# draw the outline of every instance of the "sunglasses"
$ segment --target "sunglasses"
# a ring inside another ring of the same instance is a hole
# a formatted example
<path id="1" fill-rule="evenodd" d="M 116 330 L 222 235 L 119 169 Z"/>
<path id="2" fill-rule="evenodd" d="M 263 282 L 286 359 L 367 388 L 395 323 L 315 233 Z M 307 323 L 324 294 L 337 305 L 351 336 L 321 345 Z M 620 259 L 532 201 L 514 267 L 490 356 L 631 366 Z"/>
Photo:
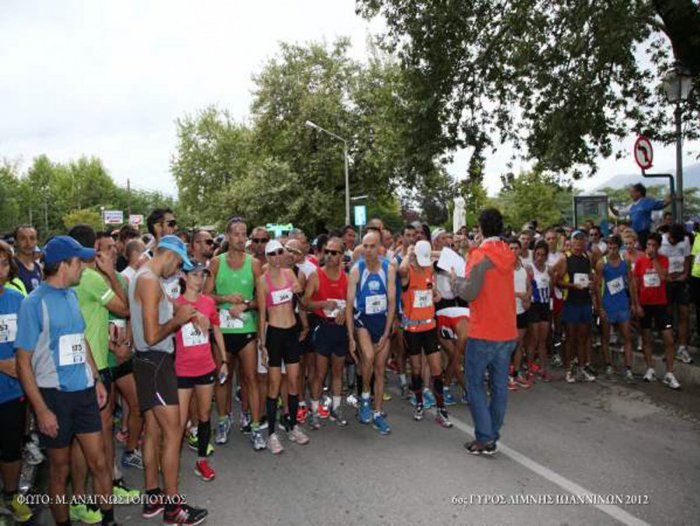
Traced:
<path id="1" fill-rule="evenodd" d="M 341 254 L 341 252 L 340 251 L 325 249 L 325 253 L 329 255 L 334 256 Z"/>
<path id="2" fill-rule="evenodd" d="M 269 238 L 252 238 L 252 240 L 251 241 L 256 244 L 263 244 L 269 242 Z"/>
<path id="3" fill-rule="evenodd" d="M 240 223 L 244 223 L 246 222 L 244 218 L 241 216 L 233 216 L 228 220 L 228 224 Z"/>
<path id="4" fill-rule="evenodd" d="M 174 227 L 177 226 L 177 221 L 175 220 L 171 220 L 167 221 L 163 221 L 162 223 L 170 227 Z"/>
<path id="5" fill-rule="evenodd" d="M 284 249 L 279 249 L 277 250 L 272 252 L 268 252 L 267 255 L 274 256 L 279 256 L 284 255 L 285 251 Z"/>
<path id="6" fill-rule="evenodd" d="M 214 244 L 214 240 L 210 239 L 205 239 L 207 240 L 203 240 L 199 241 L 202 242 L 209 246 L 213 246 Z"/>

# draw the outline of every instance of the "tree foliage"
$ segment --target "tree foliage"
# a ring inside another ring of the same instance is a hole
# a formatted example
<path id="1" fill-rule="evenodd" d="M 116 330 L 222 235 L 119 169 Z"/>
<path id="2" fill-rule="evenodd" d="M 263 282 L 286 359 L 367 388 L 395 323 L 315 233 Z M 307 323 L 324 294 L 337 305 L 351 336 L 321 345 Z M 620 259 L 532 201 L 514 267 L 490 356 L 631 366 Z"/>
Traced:
<path id="1" fill-rule="evenodd" d="M 605 2 L 571 2 L 536 0 L 451 0 L 447 1 L 357 0 L 357 11 L 368 18 L 380 14 L 389 26 L 382 42 L 401 59 L 408 85 L 415 97 L 410 109 L 414 126 L 411 147 L 427 156 L 448 154 L 456 148 L 473 147 L 478 156 L 499 142 L 512 142 L 525 156 L 537 160 L 537 170 L 571 174 L 576 177 L 595 172 L 595 157 L 615 154 L 612 141 L 635 131 L 670 141 L 671 110 L 659 90 L 661 74 L 674 60 L 669 38 L 677 59 L 682 59 L 697 77 L 700 73 L 700 7 L 691 0 L 613 0 Z M 698 137 L 698 97 L 686 104 L 686 138 Z"/>

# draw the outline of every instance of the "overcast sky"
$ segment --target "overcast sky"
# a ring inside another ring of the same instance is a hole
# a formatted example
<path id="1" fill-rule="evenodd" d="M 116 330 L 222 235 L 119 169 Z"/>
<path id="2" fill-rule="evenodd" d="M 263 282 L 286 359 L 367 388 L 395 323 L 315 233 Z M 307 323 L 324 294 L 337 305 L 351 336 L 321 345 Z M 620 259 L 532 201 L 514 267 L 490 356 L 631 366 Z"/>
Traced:
<path id="1" fill-rule="evenodd" d="M 0 0 L 0 158 L 20 159 L 25 170 L 34 156 L 45 154 L 55 161 L 63 162 L 83 155 L 100 157 L 116 181 L 124 185 L 128 177 L 134 187 L 160 190 L 175 196 L 177 190 L 168 165 L 175 148 L 174 119 L 212 104 L 229 109 L 237 119 L 246 119 L 251 98 L 252 76 L 277 51 L 279 41 L 305 42 L 347 36 L 352 37 L 354 58 L 363 59 L 368 35 L 382 29 L 381 21 L 367 22 L 354 14 L 355 0 L 230 0 L 152 1 Z M 600 175 L 578 186 L 591 189 L 615 174 L 639 171 L 630 156 L 620 161 L 600 159 Z M 490 193 L 497 192 L 511 152 L 504 148 L 488 159 L 486 183 Z M 675 166 L 675 148 L 655 148 L 655 166 L 663 170 Z M 451 170 L 457 177 L 464 173 L 468 154 L 458 154 Z M 685 156 L 685 163 L 695 162 L 690 151 Z M 631 152 L 633 137 L 624 145 Z M 515 171 L 528 166 L 516 162 Z M 696 144 L 687 149 L 698 153 Z"/>

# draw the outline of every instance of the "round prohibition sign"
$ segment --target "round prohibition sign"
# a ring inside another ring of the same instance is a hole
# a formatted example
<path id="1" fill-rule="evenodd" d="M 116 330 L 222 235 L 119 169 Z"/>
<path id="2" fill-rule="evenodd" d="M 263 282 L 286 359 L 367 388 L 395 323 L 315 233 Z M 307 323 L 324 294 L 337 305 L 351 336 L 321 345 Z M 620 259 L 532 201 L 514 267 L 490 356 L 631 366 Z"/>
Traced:
<path id="1" fill-rule="evenodd" d="M 653 163 L 653 150 L 651 142 L 646 136 L 639 136 L 634 145 L 634 154 L 635 160 L 639 167 L 643 170 L 649 169 Z"/>

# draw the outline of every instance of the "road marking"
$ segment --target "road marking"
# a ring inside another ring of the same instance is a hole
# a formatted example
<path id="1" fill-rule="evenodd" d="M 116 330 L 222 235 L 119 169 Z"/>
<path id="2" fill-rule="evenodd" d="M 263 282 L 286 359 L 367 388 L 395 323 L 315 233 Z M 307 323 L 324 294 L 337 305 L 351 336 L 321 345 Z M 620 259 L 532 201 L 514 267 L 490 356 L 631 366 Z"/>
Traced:
<path id="1" fill-rule="evenodd" d="M 596 494 L 544 466 L 534 460 L 499 442 L 498 445 L 498 451 L 524 467 L 532 471 L 568 492 L 578 496 Z M 634 516 L 618 506 L 610 504 L 595 504 L 594 506 L 611 517 L 626 525 L 633 526 L 649 526 L 648 523 Z M 456 428 L 472 436 L 475 434 L 473 427 L 450 416 L 450 419 Z"/>

